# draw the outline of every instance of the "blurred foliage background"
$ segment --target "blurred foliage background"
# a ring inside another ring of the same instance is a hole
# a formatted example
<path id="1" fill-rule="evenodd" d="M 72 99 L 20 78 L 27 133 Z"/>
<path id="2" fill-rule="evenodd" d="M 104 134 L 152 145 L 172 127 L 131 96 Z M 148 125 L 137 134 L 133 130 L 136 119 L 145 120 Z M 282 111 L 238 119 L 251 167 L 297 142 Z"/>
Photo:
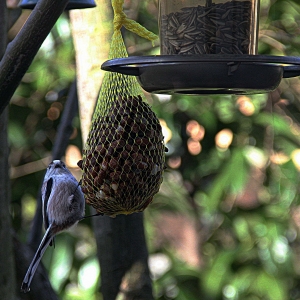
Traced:
<path id="1" fill-rule="evenodd" d="M 146 95 L 151 105 L 161 120 L 168 148 L 167 159 L 167 168 L 162 186 L 153 203 L 145 212 L 145 225 L 155 299 L 178 299 L 182 300 L 211 299 L 268 299 L 273 300 L 300 299 L 300 214 L 299 195 L 300 145 L 300 82 L 298 77 L 282 81 L 278 89 L 269 94 L 248 96 L 224 96 Z M 64 13 L 43 45 L 11 101 L 9 112 L 9 127 L 12 198 L 11 211 L 14 229 L 25 243 L 35 213 L 36 199 L 53 144 L 68 91 L 76 73 L 75 56 L 68 13 Z M 86 220 L 70 231 L 57 236 L 56 250 L 48 249 L 43 260 L 53 285 L 61 299 L 101 299 L 99 275 L 101 271 L 96 256 L 96 247 L 90 221 Z M 300 5 L 298 0 L 261 0 L 259 41 L 258 54 L 287 55 L 300 56 Z M 128 11 L 134 12 L 136 20 L 149 29 L 158 33 L 157 18 L 157 0 L 129 0 L 124 2 Z M 79 179 L 80 173 L 75 163 L 80 159 L 82 146 L 79 116 L 73 122 L 73 131 L 65 157 L 67 164 Z M 159 48 L 125 31 L 126 44 L 130 55 L 159 54 Z"/>

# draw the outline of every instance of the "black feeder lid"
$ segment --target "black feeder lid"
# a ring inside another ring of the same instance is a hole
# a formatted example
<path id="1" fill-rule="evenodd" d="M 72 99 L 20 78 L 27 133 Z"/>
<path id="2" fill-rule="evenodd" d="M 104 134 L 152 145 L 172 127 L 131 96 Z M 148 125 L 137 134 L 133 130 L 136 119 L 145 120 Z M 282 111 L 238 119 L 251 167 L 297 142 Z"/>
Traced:
<path id="1" fill-rule="evenodd" d="M 96 7 L 96 4 L 94 0 L 69 0 L 69 1 L 66 7 L 66 10 L 79 9 L 87 8 L 91 8 Z M 24 9 L 34 9 L 34 8 L 39 0 L 22 0 L 18 6 Z"/>
<path id="2" fill-rule="evenodd" d="M 109 60 L 103 63 L 101 67 L 103 70 L 136 76 L 142 88 L 148 92 L 162 94 L 172 94 L 176 93 L 187 94 L 236 94 L 241 95 L 265 93 L 269 92 L 277 88 L 282 78 L 300 76 L 300 57 L 281 56 L 228 54 L 224 55 L 210 54 L 203 55 L 168 55 L 146 56 L 134 56 Z"/>

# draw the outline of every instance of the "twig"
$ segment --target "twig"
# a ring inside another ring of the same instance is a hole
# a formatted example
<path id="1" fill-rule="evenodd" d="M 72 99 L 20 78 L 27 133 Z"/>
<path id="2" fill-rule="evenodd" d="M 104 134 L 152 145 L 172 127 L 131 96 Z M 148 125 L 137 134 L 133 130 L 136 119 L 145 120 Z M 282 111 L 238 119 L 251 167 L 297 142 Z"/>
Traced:
<path id="1" fill-rule="evenodd" d="M 15 179 L 21 177 L 44 170 L 48 165 L 51 159 L 50 155 L 35 161 L 24 164 L 19 166 L 13 167 L 11 167 L 10 178 L 11 179 Z"/>
<path id="2" fill-rule="evenodd" d="M 152 44 L 152 42 L 146 42 L 142 44 L 138 44 L 133 46 L 128 47 L 128 49 L 127 50 L 129 55 L 139 55 L 141 53 L 146 53 L 144 52 L 149 51 L 155 49 Z M 159 41 L 154 41 L 154 46 L 157 47 L 159 46 Z"/>

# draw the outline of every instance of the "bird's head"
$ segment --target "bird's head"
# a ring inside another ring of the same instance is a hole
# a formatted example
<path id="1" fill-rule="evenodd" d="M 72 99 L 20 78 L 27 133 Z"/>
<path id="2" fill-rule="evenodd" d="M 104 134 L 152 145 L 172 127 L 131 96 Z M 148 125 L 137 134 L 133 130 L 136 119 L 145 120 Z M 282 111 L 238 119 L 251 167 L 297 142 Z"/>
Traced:
<path id="1" fill-rule="evenodd" d="M 49 165 L 47 169 L 46 175 L 47 177 L 49 176 L 62 174 L 68 172 L 70 172 L 69 171 L 66 166 L 65 163 L 60 160 L 53 160 Z"/>

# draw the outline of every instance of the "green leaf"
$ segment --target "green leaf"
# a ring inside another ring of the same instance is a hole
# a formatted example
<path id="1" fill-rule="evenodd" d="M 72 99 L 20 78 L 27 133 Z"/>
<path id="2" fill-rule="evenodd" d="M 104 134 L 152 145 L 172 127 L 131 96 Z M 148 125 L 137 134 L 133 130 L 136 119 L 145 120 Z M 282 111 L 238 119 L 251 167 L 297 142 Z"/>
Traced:
<path id="1" fill-rule="evenodd" d="M 278 115 L 274 113 L 273 114 L 261 112 L 261 113 L 254 118 L 254 123 L 258 125 L 262 126 L 266 128 L 271 126 L 273 128 L 274 132 L 274 136 L 282 136 L 290 140 L 298 146 L 300 146 L 300 137 L 297 135 L 292 134 L 291 125 L 285 117 Z"/>
<path id="2" fill-rule="evenodd" d="M 228 281 L 231 276 L 231 265 L 234 259 L 236 250 L 232 250 L 230 251 L 224 251 L 219 253 L 217 257 L 214 258 L 212 265 L 208 267 L 206 271 L 204 271 L 203 278 L 203 287 L 206 293 L 211 296 L 216 296 L 220 294 L 222 290 L 224 284 Z"/>
<path id="3" fill-rule="evenodd" d="M 215 180 L 212 187 L 208 193 L 208 201 L 204 204 L 208 210 L 211 212 L 216 210 L 224 194 L 237 194 L 242 191 L 246 183 L 248 174 L 248 166 L 244 157 L 243 150 L 239 148 L 232 149 L 232 154 L 229 160 L 225 165 Z"/>
<path id="4" fill-rule="evenodd" d="M 278 279 L 264 272 L 261 272 L 257 277 L 256 281 L 254 283 L 253 288 L 257 290 L 261 296 L 265 299 L 276 300 L 283 300 L 287 299 L 286 294 L 286 288 L 284 284 Z"/>
<path id="5" fill-rule="evenodd" d="M 16 123 L 10 123 L 8 127 L 9 139 L 13 146 L 18 149 L 18 148 L 22 148 L 26 146 L 27 144 L 26 134 L 23 127 L 15 122 Z"/>

